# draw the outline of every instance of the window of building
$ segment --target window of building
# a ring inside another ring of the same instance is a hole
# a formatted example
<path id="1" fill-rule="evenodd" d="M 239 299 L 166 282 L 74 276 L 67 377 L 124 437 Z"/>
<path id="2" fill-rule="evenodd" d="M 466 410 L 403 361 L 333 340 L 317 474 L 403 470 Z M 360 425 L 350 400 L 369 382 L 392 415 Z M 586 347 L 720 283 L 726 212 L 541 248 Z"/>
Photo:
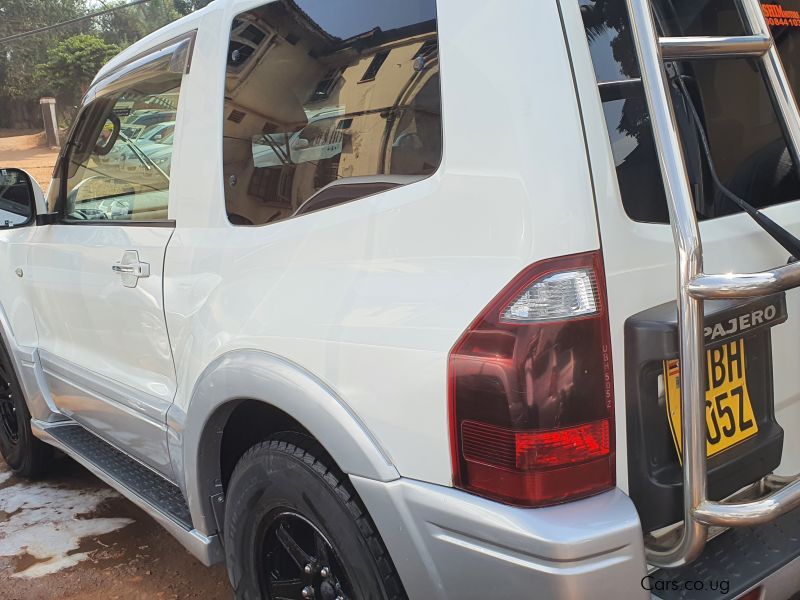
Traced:
<path id="1" fill-rule="evenodd" d="M 328 99 L 338 81 L 339 81 L 341 75 L 342 69 L 330 69 L 320 81 L 314 91 L 309 101 L 311 102 L 315 102 Z"/>
<path id="2" fill-rule="evenodd" d="M 248 61 L 265 38 L 266 34 L 263 30 L 249 20 L 245 19 L 237 19 L 233 22 L 228 54 L 228 68 L 241 69 Z"/>
<path id="3" fill-rule="evenodd" d="M 173 145 L 173 132 L 181 81 L 181 74 L 165 71 L 145 78 L 134 76 L 126 86 L 124 79 L 111 91 L 103 94 L 83 109 L 70 139 L 69 148 L 65 156 L 67 175 L 64 220 L 78 222 L 91 221 L 142 222 L 167 220 L 167 215 Z"/>
<path id="4" fill-rule="evenodd" d="M 724 184 L 758 209 L 800 198 L 800 179 L 763 79 L 755 62 L 745 59 L 680 61 L 677 67 L 705 124 L 715 168 Z M 624 207 L 629 218 L 644 222 L 669 223 L 665 193 L 651 128 L 650 119 L 640 80 L 638 63 L 631 36 L 625 0 L 579 0 L 598 82 Z M 678 36 L 707 35 L 742 35 L 744 31 L 734 0 L 656 0 L 654 5 L 657 24 L 663 35 Z M 715 189 L 695 131 L 680 93 L 674 90 L 672 99 L 683 145 L 698 218 L 702 220 L 731 214 L 740 210 Z M 773 26 L 773 32 L 796 95 L 800 90 L 800 27 Z M 786 0 L 783 8 L 800 9 L 800 0 Z"/>
<path id="5" fill-rule="evenodd" d="M 428 58 L 438 53 L 438 41 L 434 40 L 429 40 L 424 43 L 416 53 L 414 58 Z"/>
<path id="6" fill-rule="evenodd" d="M 367 69 L 359 82 L 366 82 L 374 80 L 378 73 L 381 67 L 389 56 L 389 51 L 381 51 L 374 55 Z"/>
<path id="7" fill-rule="evenodd" d="M 226 79 L 223 148 L 226 208 L 232 224 L 261 225 L 327 208 L 417 181 L 434 173 L 440 164 L 442 152 L 441 100 L 437 48 L 435 0 L 341 0 L 334 11 L 326 0 L 283 0 L 265 5 L 238 16 L 233 24 L 231 43 L 239 43 L 242 23 L 253 25 L 266 34 L 250 55 L 248 68 L 229 65 Z M 391 70 L 386 61 L 391 52 Z"/>

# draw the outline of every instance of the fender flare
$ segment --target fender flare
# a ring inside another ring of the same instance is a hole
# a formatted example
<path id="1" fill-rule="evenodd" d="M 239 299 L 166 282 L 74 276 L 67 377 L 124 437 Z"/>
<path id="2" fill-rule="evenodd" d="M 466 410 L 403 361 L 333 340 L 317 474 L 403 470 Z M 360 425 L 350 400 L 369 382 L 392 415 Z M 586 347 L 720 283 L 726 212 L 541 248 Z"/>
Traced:
<path id="1" fill-rule="evenodd" d="M 235 350 L 222 355 L 209 364 L 198 379 L 191 396 L 188 411 L 184 414 L 175 404 L 169 413 L 170 451 L 177 474 L 182 472 L 186 495 L 195 528 L 211 534 L 217 529 L 209 497 L 219 492 L 221 436 L 224 425 L 240 400 L 261 401 L 285 412 L 307 429 L 322 445 L 346 474 L 381 481 L 393 481 L 400 477 L 387 453 L 354 411 L 326 384 L 296 363 L 269 352 L 257 350 Z M 175 459 L 180 456 L 180 465 Z"/>
<path id="2" fill-rule="evenodd" d="M 5 348 L 8 354 L 18 379 L 22 380 L 21 373 L 21 367 L 19 358 L 20 350 L 12 331 L 10 322 L 3 306 L 2 301 L 0 301 L 0 342 Z"/>

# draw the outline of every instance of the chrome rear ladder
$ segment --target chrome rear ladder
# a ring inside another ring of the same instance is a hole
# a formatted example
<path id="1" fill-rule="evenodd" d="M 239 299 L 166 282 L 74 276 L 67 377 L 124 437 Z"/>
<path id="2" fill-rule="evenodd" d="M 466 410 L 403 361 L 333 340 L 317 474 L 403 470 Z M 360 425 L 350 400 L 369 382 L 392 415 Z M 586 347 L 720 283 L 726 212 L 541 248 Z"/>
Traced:
<path id="1" fill-rule="evenodd" d="M 703 328 L 704 300 L 711 299 L 760 297 L 800 286 L 800 262 L 757 273 L 727 274 L 704 274 L 702 246 L 690 185 L 669 90 L 665 61 L 736 58 L 754 58 L 760 61 L 778 115 L 788 139 L 789 150 L 796 166 L 800 164 L 800 114 L 776 47 L 758 0 L 736 0 L 748 36 L 660 37 L 657 33 L 650 0 L 626 0 L 667 198 L 671 225 L 678 258 L 678 316 L 681 371 L 681 388 L 684 527 L 679 537 L 665 544 L 647 543 L 648 562 L 658 567 L 677 567 L 697 558 L 705 546 L 709 526 L 734 527 L 764 523 L 800 506 L 800 477 L 766 476 L 759 487 L 770 492 L 755 500 L 744 502 L 714 502 L 707 498 L 706 427 L 704 382 L 705 356 Z"/>

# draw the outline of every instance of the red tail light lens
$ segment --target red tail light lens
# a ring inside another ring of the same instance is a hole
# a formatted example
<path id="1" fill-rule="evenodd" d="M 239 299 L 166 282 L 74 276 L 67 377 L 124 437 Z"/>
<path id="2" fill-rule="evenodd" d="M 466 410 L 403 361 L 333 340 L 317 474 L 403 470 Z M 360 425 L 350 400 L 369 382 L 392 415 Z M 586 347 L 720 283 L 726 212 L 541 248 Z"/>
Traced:
<path id="1" fill-rule="evenodd" d="M 614 487 L 614 412 L 610 341 L 603 266 L 599 252 L 557 258 L 530 266 L 501 292 L 458 340 L 450 355 L 450 410 L 455 484 L 459 487 L 497 500 L 525 506 L 543 506 L 587 496 Z"/>

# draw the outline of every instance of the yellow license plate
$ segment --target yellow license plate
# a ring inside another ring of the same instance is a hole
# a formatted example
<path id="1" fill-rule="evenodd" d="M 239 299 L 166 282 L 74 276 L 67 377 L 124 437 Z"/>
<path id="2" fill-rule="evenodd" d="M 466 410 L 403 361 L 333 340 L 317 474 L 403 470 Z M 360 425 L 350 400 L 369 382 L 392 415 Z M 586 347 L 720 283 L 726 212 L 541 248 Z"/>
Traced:
<path id="1" fill-rule="evenodd" d="M 707 456 L 711 457 L 757 434 L 758 427 L 749 396 L 746 379 L 744 339 L 737 339 L 707 351 L 706 363 L 707 379 L 705 398 L 706 412 Z M 678 360 L 663 361 L 667 414 L 669 424 L 675 446 L 680 461 L 682 456 L 682 441 L 680 391 L 680 366 Z"/>

